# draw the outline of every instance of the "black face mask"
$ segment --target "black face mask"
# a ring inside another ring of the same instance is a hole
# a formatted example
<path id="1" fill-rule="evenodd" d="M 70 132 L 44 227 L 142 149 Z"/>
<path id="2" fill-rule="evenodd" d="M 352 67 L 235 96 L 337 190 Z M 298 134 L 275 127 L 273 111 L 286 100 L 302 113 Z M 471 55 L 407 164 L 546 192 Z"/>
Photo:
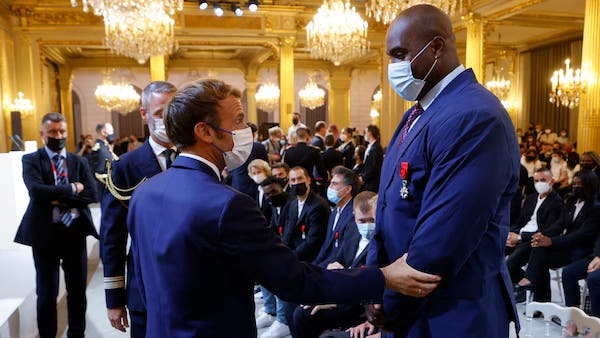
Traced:
<path id="1" fill-rule="evenodd" d="M 290 194 L 297 196 L 303 196 L 305 195 L 307 191 L 307 187 L 305 183 L 297 183 L 299 184 L 291 185 L 290 190 Z"/>
<path id="2" fill-rule="evenodd" d="M 584 163 L 586 164 L 581 164 L 581 168 L 586 170 L 590 170 L 594 169 L 594 164 L 592 163 Z"/>
<path id="3" fill-rule="evenodd" d="M 110 134 L 108 135 L 107 136 L 107 141 L 109 144 L 113 144 L 114 142 L 114 134 Z"/>
<path id="4" fill-rule="evenodd" d="M 269 197 L 269 201 L 268 201 L 272 206 L 277 207 L 283 207 L 287 201 L 288 197 L 287 193 L 284 192 L 280 193 L 280 194 Z"/>
<path id="5" fill-rule="evenodd" d="M 572 187 L 572 191 L 574 196 L 579 199 L 585 199 L 585 195 L 584 188 L 582 187 Z"/>
<path id="6" fill-rule="evenodd" d="M 536 157 L 534 156 L 526 156 L 526 159 L 530 161 L 534 160 Z"/>
<path id="7" fill-rule="evenodd" d="M 293 122 L 294 125 L 298 124 L 299 120 L 297 118 L 293 118 L 292 122 Z"/>
<path id="8" fill-rule="evenodd" d="M 47 137 L 47 139 L 46 146 L 51 150 L 55 152 L 58 152 L 64 148 L 65 148 L 66 144 L 66 138 L 59 139 L 50 137 Z"/>

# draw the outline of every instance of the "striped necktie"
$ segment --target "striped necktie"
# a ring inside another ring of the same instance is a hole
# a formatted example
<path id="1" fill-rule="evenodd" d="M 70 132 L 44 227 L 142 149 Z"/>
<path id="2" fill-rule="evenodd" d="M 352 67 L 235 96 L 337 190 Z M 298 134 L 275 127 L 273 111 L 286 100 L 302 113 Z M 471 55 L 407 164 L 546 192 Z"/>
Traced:
<path id="1" fill-rule="evenodd" d="M 58 154 L 52 157 L 54 169 L 56 176 L 56 185 L 64 185 L 68 184 L 68 179 L 67 174 L 64 167 L 64 158 Z M 68 210 L 61 211 L 59 216 L 59 220 L 67 227 L 71 225 L 74 219 L 74 217 L 70 209 L 66 209 Z"/>
<path id="2" fill-rule="evenodd" d="M 405 124 L 400 134 L 399 141 L 399 145 L 402 144 L 409 132 L 411 127 L 414 122 L 424 111 L 420 103 L 417 103 L 409 115 Z"/>

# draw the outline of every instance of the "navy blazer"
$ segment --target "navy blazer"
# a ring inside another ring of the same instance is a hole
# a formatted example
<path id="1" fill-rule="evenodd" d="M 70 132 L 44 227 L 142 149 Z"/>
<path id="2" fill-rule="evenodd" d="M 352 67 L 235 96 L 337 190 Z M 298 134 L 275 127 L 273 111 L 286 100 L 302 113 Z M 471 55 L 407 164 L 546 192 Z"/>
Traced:
<path id="1" fill-rule="evenodd" d="M 97 232 L 94 226 L 88 204 L 96 202 L 96 186 L 86 159 L 68 152 L 66 159 L 69 184 L 56 186 L 50 158 L 44 148 L 40 148 L 35 152 L 22 156 L 23 179 L 29 193 L 30 200 L 15 237 L 14 242 L 38 248 L 47 248 L 59 246 L 67 243 L 56 243 L 55 238 L 55 226 L 63 226 L 52 224 L 52 213 L 54 206 L 50 203 L 57 200 L 63 209 L 77 208 L 80 215 L 71 225 L 71 229 L 82 236 L 91 235 L 98 238 Z M 71 183 L 78 182 L 84 184 L 84 191 L 74 196 Z"/>
<path id="2" fill-rule="evenodd" d="M 306 199 L 301 213 L 298 217 L 298 203 L 296 198 L 288 202 L 284 224 L 284 232 L 282 238 L 284 243 L 293 249 L 299 259 L 304 261 L 311 262 L 316 258 L 323 243 L 327 232 L 326 225 L 330 213 L 330 209 L 326 201 L 311 190 Z M 302 232 L 304 226 L 304 239 Z"/>
<path id="3" fill-rule="evenodd" d="M 368 251 L 370 243 L 364 248 L 358 256 L 355 255 L 358 249 L 361 237 L 355 222 L 352 226 L 348 226 L 344 235 L 345 237 L 344 242 L 337 254 L 329 263 L 338 262 L 346 268 L 358 268 L 365 265 Z"/>
<path id="4" fill-rule="evenodd" d="M 571 250 L 574 259 L 578 259 L 592 254 L 594 248 L 595 240 L 600 230 L 600 209 L 591 202 L 585 202 L 577 216 L 573 219 L 575 208 L 575 204 L 564 208 L 558 221 L 552 227 L 552 233 L 557 234 L 551 238 L 552 242 L 552 248 L 566 248 Z"/>
<path id="5" fill-rule="evenodd" d="M 341 152 L 334 148 L 329 148 L 322 152 L 321 155 L 324 165 L 326 169 L 330 174 L 331 177 L 331 172 L 334 167 L 339 165 L 343 165 L 343 156 Z"/>
<path id="6" fill-rule="evenodd" d="M 314 147 L 319 148 L 320 151 L 324 151 L 325 149 L 324 139 L 316 135 L 314 135 L 310 142 L 310 145 Z"/>
<path id="7" fill-rule="evenodd" d="M 518 186 L 519 174 L 519 151 L 514 134 L 514 127 L 505 109 L 496 97 L 477 82 L 471 69 L 462 72 L 446 86 L 415 123 L 403 143 L 399 145 L 398 136 L 405 124 L 410 111 L 406 112 L 389 144 L 382 171 L 377 210 L 376 227 L 366 265 L 386 266 L 408 252 L 407 264 L 418 270 L 442 276 L 442 282 L 436 290 L 424 299 L 413 298 L 385 290 L 383 306 L 386 318 L 398 337 L 496 337 L 506 334 L 510 319 L 516 321 L 517 315 L 512 296 L 512 287 L 505 262 L 504 248 L 510 225 L 509 214 L 510 202 Z M 404 162 L 408 169 L 406 177 L 409 194 L 404 200 L 399 193 L 403 185 L 400 170 Z"/>
<path id="8" fill-rule="evenodd" d="M 114 308 L 127 305 L 129 309 L 142 312 L 145 308 L 141 299 L 134 266 L 135 262 L 130 253 L 126 254 L 128 234 L 126 221 L 127 217 L 127 203 L 116 199 L 108 190 L 104 196 L 102 206 L 102 214 L 100 232 L 100 256 L 102 260 L 105 280 L 105 295 L 107 308 Z M 143 145 L 132 151 L 125 154 L 117 161 L 112 161 L 112 180 L 117 187 L 127 189 L 134 187 L 145 178 L 149 178 L 163 172 L 148 140 L 146 140 Z M 127 265 L 127 286 L 119 286 L 125 279 L 124 278 Z M 120 282 L 115 285 L 115 281 Z"/>
<path id="9" fill-rule="evenodd" d="M 348 143 L 344 145 L 342 149 L 337 148 L 341 151 L 343 159 L 343 165 L 349 169 L 353 169 L 353 168 L 355 164 L 354 156 L 355 150 L 354 144 L 352 142 L 348 142 Z"/>
<path id="10" fill-rule="evenodd" d="M 319 149 L 306 144 L 306 142 L 298 142 L 296 145 L 287 149 L 282 160 L 292 168 L 296 166 L 300 166 L 306 169 L 312 181 L 312 186 L 315 186 L 315 174 L 318 179 L 322 181 L 327 181 L 327 171 L 322 160 Z"/>
<path id="11" fill-rule="evenodd" d="M 257 334 L 254 315 L 253 286 L 257 283 L 264 286 L 285 300 L 305 303 L 351 303 L 376 301 L 383 292 L 384 278 L 380 271 L 372 268 L 343 271 L 328 271 L 315 266 L 299 262 L 295 255 L 270 229 L 255 203 L 251 198 L 221 183 L 212 169 L 199 161 L 180 155 L 169 170 L 153 177 L 134 192 L 128 216 L 128 225 L 132 238 L 132 251 L 141 280 L 141 290 L 147 309 L 147 337 L 201 337 L 206 338 L 219 337 L 254 338 Z"/>
<path id="12" fill-rule="evenodd" d="M 227 183 L 239 191 L 246 194 L 256 200 L 258 185 L 248 176 L 248 166 L 250 162 L 256 159 L 261 159 L 269 163 L 268 155 L 264 145 L 259 142 L 254 142 L 253 145 L 250 156 L 244 164 L 228 173 Z"/>
<path id="13" fill-rule="evenodd" d="M 336 256 L 345 238 L 345 232 L 348 227 L 355 227 L 353 211 L 353 199 L 350 199 L 345 206 L 338 220 L 335 231 L 332 230 L 338 208 L 339 207 L 334 208 L 329 217 L 329 221 L 327 225 L 327 233 L 323 244 L 316 258 L 312 263 L 324 267 L 331 263 Z M 336 237 L 338 238 L 336 244 Z"/>
<path id="14" fill-rule="evenodd" d="M 362 177 L 364 184 L 363 188 L 368 191 L 377 192 L 379 187 L 380 182 L 380 178 L 384 156 L 383 149 L 380 144 L 379 141 L 375 141 L 369 150 L 368 154 L 365 154 L 364 163 L 359 175 Z"/>

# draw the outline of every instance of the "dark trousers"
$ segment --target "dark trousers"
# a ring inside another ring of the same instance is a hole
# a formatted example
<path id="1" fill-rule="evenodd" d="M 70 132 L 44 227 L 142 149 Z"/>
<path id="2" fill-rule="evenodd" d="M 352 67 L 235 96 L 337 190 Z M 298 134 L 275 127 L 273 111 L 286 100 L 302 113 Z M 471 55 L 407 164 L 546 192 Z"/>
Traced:
<path id="1" fill-rule="evenodd" d="M 580 306 L 580 293 L 579 280 L 585 279 L 587 276 L 587 269 L 588 265 L 592 260 L 589 258 L 585 258 L 573 262 L 563 268 L 562 273 L 562 281 L 565 297 L 565 304 L 567 307 L 576 306 Z"/>
<path id="2" fill-rule="evenodd" d="M 587 283 L 589 291 L 591 303 L 591 311 L 593 316 L 600 317 L 600 270 L 596 270 L 590 273 L 589 272 L 587 279 Z"/>
<path id="3" fill-rule="evenodd" d="M 524 272 L 522 268 L 528 261 L 531 251 L 531 241 L 523 241 L 518 244 L 512 251 L 512 252 L 508 257 L 506 261 L 507 266 L 511 280 L 513 284 L 517 284 L 524 276 Z"/>
<path id="4" fill-rule="evenodd" d="M 551 301 L 550 282 L 549 269 L 555 269 L 567 265 L 573 261 L 570 250 L 555 249 L 551 247 L 538 247 L 536 248 L 532 248 L 525 277 L 534 284 L 534 301 L 545 302 Z"/>
<path id="5" fill-rule="evenodd" d="M 129 312 L 131 332 L 131 338 L 145 338 L 146 334 L 146 329 L 147 313 L 143 311 L 136 311 L 130 310 Z"/>
<path id="6" fill-rule="evenodd" d="M 67 337 L 84 337 L 85 327 L 86 297 L 85 293 L 87 281 L 87 254 L 85 236 L 74 236 L 70 238 L 66 231 L 61 231 L 64 241 L 59 241 L 50 248 L 33 248 L 33 255 L 36 271 L 37 319 L 39 334 L 41 338 L 55 338 L 57 333 L 57 299 L 59 288 L 59 267 L 62 266 L 67 294 L 68 324 Z"/>
<path id="7" fill-rule="evenodd" d="M 364 322 L 364 317 L 360 317 L 364 312 L 364 308 L 358 305 L 354 306 L 342 305 L 341 308 L 328 309 L 319 311 L 311 316 L 312 307 L 306 310 L 299 306 L 294 310 L 293 319 L 293 326 L 295 333 L 295 337 L 300 338 L 311 338 L 318 337 L 323 331 L 331 329 L 346 329 Z"/>

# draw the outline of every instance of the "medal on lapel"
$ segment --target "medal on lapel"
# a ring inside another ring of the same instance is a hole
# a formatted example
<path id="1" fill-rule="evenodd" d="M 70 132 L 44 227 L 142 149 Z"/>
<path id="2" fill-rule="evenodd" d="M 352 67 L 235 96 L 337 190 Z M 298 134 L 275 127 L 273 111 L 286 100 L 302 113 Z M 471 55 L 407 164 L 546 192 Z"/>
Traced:
<path id="1" fill-rule="evenodd" d="M 334 244 L 337 249 L 339 242 L 339 233 L 337 230 L 335 233 L 335 244 Z"/>
<path id="2" fill-rule="evenodd" d="M 301 227 L 301 233 L 302 233 L 301 237 L 303 240 L 306 239 L 306 235 L 305 233 L 306 227 L 307 226 L 303 225 Z"/>
<path id="3" fill-rule="evenodd" d="M 283 227 L 281 226 L 279 226 L 278 230 L 280 237 L 283 233 Z"/>
<path id="4" fill-rule="evenodd" d="M 400 177 L 402 180 L 402 186 L 400 190 L 400 195 L 402 199 L 406 199 L 408 198 L 410 193 L 408 188 L 408 184 L 409 166 L 408 162 L 401 162 L 401 165 L 399 173 Z"/>

